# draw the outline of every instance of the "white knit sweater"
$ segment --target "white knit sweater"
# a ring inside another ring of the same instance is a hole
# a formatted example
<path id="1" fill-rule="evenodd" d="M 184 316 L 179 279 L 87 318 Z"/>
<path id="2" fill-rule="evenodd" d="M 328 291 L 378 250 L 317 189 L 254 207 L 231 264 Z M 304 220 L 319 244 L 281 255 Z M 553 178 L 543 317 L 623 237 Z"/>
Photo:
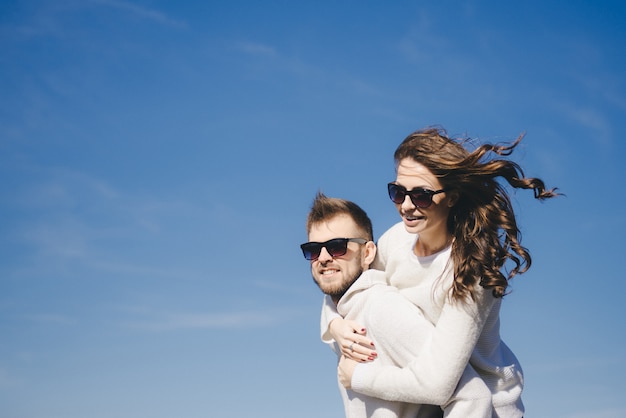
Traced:
<path id="1" fill-rule="evenodd" d="M 338 313 L 345 318 L 357 321 L 368 329 L 371 337 L 379 348 L 377 361 L 384 365 L 401 366 L 406 365 L 415 354 L 411 349 L 417 349 L 423 345 L 424 340 L 429 339 L 433 326 L 423 318 L 419 309 L 399 294 L 397 289 L 387 285 L 384 271 L 370 270 L 364 272 L 340 300 L 337 306 Z M 347 390 L 339 383 L 340 390 L 343 400 L 346 418 L 412 418 L 420 416 L 427 417 L 441 417 L 441 409 L 403 402 L 383 400 Z M 412 332 L 408 333 L 405 338 L 397 338 L 402 332 L 403 324 L 411 328 Z M 394 304 L 398 309 L 388 309 Z M 328 297 L 326 303 L 332 303 Z M 410 345 L 409 340 L 416 340 Z M 398 345 L 396 340 L 401 341 Z"/>
<path id="2" fill-rule="evenodd" d="M 454 279 L 450 259 L 450 247 L 429 257 L 417 257 L 413 251 L 417 236 L 407 232 L 401 222 L 388 230 L 379 240 L 376 268 L 385 270 L 388 283 L 399 289 L 401 294 L 421 309 L 425 317 L 435 326 L 430 344 L 404 368 L 373 363 L 357 365 L 352 380 L 352 387 L 354 391 L 378 398 L 408 402 L 420 402 L 426 391 L 440 397 L 436 403 L 441 404 L 451 396 L 468 362 L 474 367 L 491 391 L 495 417 L 518 418 L 523 416 L 524 409 L 521 399 L 523 384 L 523 374 L 520 364 L 509 348 L 501 341 L 499 331 L 499 314 L 501 299 L 494 298 L 489 290 L 479 291 L 475 302 L 455 303 L 448 298 L 448 291 Z"/>
<path id="3" fill-rule="evenodd" d="M 369 270 L 364 272 L 337 304 L 337 312 L 347 319 L 355 320 L 367 328 L 369 337 L 375 342 L 378 357 L 375 363 L 379 366 L 405 366 L 429 345 L 434 326 L 423 317 L 421 310 L 401 295 L 397 289 L 387 284 L 384 272 L 376 270 Z M 444 405 L 446 418 L 492 418 L 491 394 L 485 384 L 470 365 L 463 372 L 458 388 L 450 399 L 446 398 L 444 402 L 439 402 L 439 397 L 425 391 L 411 403 L 384 400 L 347 390 L 340 386 L 347 418 L 421 418 L 442 417 L 442 410 L 437 405 Z M 327 303 L 333 303 L 327 298 Z"/>

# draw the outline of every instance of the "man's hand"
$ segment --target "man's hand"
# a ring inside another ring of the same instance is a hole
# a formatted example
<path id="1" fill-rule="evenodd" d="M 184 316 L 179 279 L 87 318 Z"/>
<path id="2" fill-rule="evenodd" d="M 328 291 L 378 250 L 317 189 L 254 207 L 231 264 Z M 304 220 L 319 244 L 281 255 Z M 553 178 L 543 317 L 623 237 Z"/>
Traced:
<path id="1" fill-rule="evenodd" d="M 342 356 L 339 363 L 338 370 L 338 376 L 341 384 L 347 389 L 351 389 L 351 384 L 352 376 L 356 367 L 358 364 L 357 362 L 346 357 Z"/>

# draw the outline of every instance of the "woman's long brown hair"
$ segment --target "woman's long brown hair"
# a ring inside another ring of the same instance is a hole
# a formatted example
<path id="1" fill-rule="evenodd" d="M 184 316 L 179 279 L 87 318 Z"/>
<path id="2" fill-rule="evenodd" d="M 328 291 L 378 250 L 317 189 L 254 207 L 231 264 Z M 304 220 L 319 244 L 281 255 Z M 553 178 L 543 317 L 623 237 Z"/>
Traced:
<path id="1" fill-rule="evenodd" d="M 535 199 L 542 200 L 557 196 L 556 189 L 546 190 L 544 183 L 540 178 L 526 178 L 519 164 L 501 157 L 509 156 L 522 139 L 523 134 L 510 144 L 483 144 L 470 153 L 463 145 L 468 139 L 450 139 L 442 128 L 429 128 L 412 133 L 400 145 L 393 156 L 397 164 L 405 158 L 409 158 L 425 166 L 439 179 L 446 191 L 458 193 L 458 200 L 451 209 L 448 221 L 448 229 L 454 239 L 451 251 L 451 257 L 454 267 L 454 282 L 451 292 L 454 300 L 464 300 L 468 297 L 474 298 L 477 285 L 490 289 L 495 297 L 503 297 L 511 278 L 528 270 L 531 264 L 530 252 L 520 244 L 521 236 L 508 193 L 498 179 L 503 179 L 514 189 L 533 189 Z M 507 261 L 511 267 L 508 272 L 504 272 Z"/>

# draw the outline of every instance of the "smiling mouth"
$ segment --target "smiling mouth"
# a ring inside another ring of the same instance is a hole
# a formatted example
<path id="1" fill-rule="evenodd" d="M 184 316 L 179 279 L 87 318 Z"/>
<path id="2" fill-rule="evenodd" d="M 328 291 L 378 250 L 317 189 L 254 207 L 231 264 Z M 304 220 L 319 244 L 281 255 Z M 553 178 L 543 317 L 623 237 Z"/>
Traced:
<path id="1" fill-rule="evenodd" d="M 328 269 L 323 271 L 320 273 L 324 276 L 325 275 L 331 275 L 336 273 L 340 270 L 332 269 Z"/>
<path id="2" fill-rule="evenodd" d="M 404 214 L 404 218 L 408 221 L 414 221 L 426 218 L 423 216 L 412 215 Z"/>

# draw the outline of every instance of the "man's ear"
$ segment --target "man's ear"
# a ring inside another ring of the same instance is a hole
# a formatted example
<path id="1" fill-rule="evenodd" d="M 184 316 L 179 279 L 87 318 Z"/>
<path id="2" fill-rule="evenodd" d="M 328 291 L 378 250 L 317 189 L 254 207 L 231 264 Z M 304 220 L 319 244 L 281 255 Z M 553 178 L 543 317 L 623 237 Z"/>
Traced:
<path id="1" fill-rule="evenodd" d="M 377 250 L 377 248 L 374 242 L 372 241 L 368 241 L 364 246 L 364 252 L 363 263 L 366 264 L 367 269 L 371 265 L 375 258 Z"/>

